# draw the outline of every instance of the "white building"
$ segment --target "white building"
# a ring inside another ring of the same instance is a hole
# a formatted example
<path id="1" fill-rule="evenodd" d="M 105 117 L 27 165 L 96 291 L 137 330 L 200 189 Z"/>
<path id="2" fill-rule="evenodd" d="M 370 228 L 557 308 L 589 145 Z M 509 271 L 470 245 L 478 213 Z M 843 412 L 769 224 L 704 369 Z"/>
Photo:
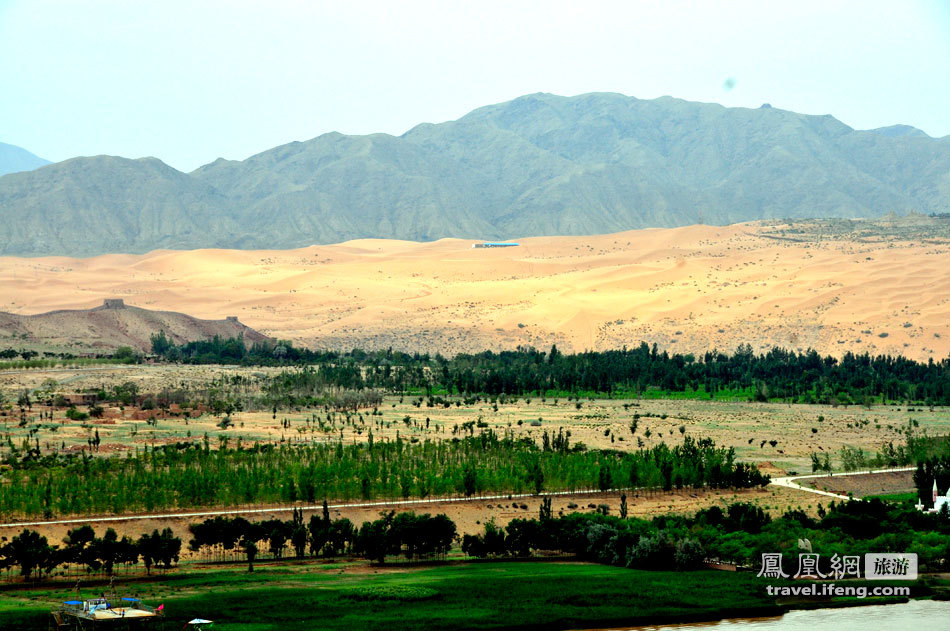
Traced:
<path id="1" fill-rule="evenodd" d="M 946 495 L 939 495 L 936 481 L 935 479 L 932 491 L 933 508 L 926 511 L 931 512 L 939 513 L 946 504 L 950 510 L 950 488 L 948 488 Z M 923 511 L 923 504 L 919 503 L 915 506 L 919 510 Z"/>
<path id="2" fill-rule="evenodd" d="M 950 487 L 947 491 L 947 494 L 943 496 L 939 496 L 937 490 L 936 481 L 935 479 L 933 490 L 934 512 L 940 512 L 944 505 L 950 505 Z"/>

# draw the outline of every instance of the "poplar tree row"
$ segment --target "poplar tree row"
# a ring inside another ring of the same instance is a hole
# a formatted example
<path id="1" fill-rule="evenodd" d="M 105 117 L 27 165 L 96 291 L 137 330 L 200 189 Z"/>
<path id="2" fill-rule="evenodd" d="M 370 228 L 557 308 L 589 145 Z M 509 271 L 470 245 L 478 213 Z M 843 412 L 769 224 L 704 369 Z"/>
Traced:
<path id="1" fill-rule="evenodd" d="M 52 455 L 39 460 L 20 460 L 4 473 L 4 484 L 0 488 L 0 514 L 22 517 L 126 512 L 225 506 L 301 503 L 311 505 L 324 497 L 344 501 L 534 493 L 635 487 L 648 489 L 749 487 L 767 484 L 769 479 L 752 466 L 735 462 L 734 449 L 718 447 L 709 439 L 696 440 L 687 435 L 679 446 L 660 445 L 632 452 L 582 449 L 544 450 L 529 439 L 499 436 L 489 429 L 476 436 L 437 441 L 407 442 L 400 439 L 349 444 L 331 443 L 280 445 L 267 444 L 238 449 L 186 443 L 153 447 L 125 457 L 98 458 L 86 454 Z"/>

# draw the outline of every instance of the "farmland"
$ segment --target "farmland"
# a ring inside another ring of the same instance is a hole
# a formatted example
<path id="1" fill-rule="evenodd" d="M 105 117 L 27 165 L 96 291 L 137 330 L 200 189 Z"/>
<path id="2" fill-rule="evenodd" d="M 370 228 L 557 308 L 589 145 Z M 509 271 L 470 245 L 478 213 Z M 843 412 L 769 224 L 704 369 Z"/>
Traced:
<path id="1" fill-rule="evenodd" d="M 647 396 L 625 399 L 596 396 L 441 396 L 431 399 L 424 394 L 382 395 L 379 404 L 350 411 L 298 406 L 264 409 L 252 402 L 270 380 L 284 371 L 277 367 L 134 365 L 99 370 L 50 371 L 38 370 L 15 374 L 0 373 L 0 389 L 8 402 L 5 415 L 0 411 L 1 453 L 28 440 L 44 453 L 86 451 L 98 435 L 97 455 L 124 454 L 149 446 L 208 440 L 212 446 L 262 443 L 295 444 L 367 442 L 371 431 L 376 441 L 401 438 L 405 441 L 447 440 L 488 430 L 541 444 L 545 433 L 570 432 L 570 444 L 623 451 L 681 441 L 683 435 L 712 439 L 718 445 L 735 448 L 738 460 L 758 464 L 767 473 L 788 471 L 809 472 L 811 453 L 828 453 L 835 464 L 844 445 L 875 453 L 884 443 L 902 444 L 908 430 L 935 435 L 950 433 L 950 411 L 946 407 L 900 404 L 863 406 L 751 402 L 746 399 L 651 398 Z M 68 418 L 69 405 L 50 406 L 43 403 L 65 393 L 121 389 L 131 383 L 140 401 L 114 405 L 102 403 L 101 417 Z M 243 401 L 242 410 L 212 407 L 215 400 Z M 20 410 L 15 403 L 24 389 L 31 394 L 31 407 Z M 176 395 L 192 404 L 187 410 L 172 401 Z"/>

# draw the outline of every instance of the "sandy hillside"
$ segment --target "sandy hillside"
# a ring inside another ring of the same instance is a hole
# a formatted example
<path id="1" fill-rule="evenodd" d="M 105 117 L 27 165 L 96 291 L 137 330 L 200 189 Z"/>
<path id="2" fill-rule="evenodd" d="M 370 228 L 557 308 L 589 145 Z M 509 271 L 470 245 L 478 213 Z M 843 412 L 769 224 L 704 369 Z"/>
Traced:
<path id="1" fill-rule="evenodd" d="M 36 315 L 13 314 L 0 311 L 0 339 L 7 338 L 11 346 L 22 345 L 53 349 L 107 349 L 125 345 L 140 350 L 150 350 L 151 336 L 158 330 L 163 330 L 170 339 L 179 344 L 189 341 L 209 339 L 215 336 L 223 338 L 243 337 L 247 344 L 266 341 L 267 337 L 229 317 L 216 320 L 202 320 L 183 313 L 150 310 L 125 305 L 123 299 L 107 299 L 103 305 L 90 309 L 53 311 Z"/>
<path id="2" fill-rule="evenodd" d="M 107 255 L 90 258 L 0 258 L 0 310 L 24 314 L 98 306 L 105 297 L 122 297 L 132 306 L 183 312 L 200 318 L 219 319 L 226 313 L 264 334 L 316 347 L 387 347 L 448 353 L 557 343 L 562 349 L 609 348 L 648 342 L 679 351 L 732 350 L 743 341 L 759 350 L 774 345 L 839 354 L 846 350 L 897 353 L 920 359 L 946 357 L 950 351 L 950 242 L 924 224 L 913 230 L 867 222 L 859 232 L 849 223 L 846 229 L 809 224 L 749 224 L 645 230 L 588 237 L 545 237 L 522 239 L 518 248 L 471 249 L 472 241 L 452 239 L 427 243 L 369 240 L 283 251 L 198 250 L 153 252 L 143 255 Z"/>

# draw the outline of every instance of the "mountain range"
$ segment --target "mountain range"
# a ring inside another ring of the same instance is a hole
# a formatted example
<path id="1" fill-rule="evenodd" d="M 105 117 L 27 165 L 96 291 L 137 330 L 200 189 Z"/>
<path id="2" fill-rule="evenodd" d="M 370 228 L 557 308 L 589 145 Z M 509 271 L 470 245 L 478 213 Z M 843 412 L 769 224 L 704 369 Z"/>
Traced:
<path id="1" fill-rule="evenodd" d="M 449 237 L 500 239 L 542 235 L 585 235 L 651 227 L 733 223 L 768 218 L 872 217 L 891 212 L 950 212 L 950 137 L 937 139 L 904 125 L 859 132 L 830 116 L 805 115 L 764 105 L 758 109 L 732 108 L 665 97 L 648 101 L 612 93 L 594 93 L 573 97 L 537 93 L 476 110 L 453 122 L 419 125 L 400 136 L 381 134 L 354 136 L 333 133 L 277 147 L 241 161 L 219 159 L 190 173 L 182 173 L 154 158 L 81 157 L 0 178 L 0 254 L 85 256 L 109 252 L 139 253 L 158 248 L 289 248 L 368 237 L 425 240 Z"/>
<path id="2" fill-rule="evenodd" d="M 0 142 L 0 176 L 7 174 L 32 170 L 51 163 L 47 160 L 43 159 L 20 147 Z"/>

